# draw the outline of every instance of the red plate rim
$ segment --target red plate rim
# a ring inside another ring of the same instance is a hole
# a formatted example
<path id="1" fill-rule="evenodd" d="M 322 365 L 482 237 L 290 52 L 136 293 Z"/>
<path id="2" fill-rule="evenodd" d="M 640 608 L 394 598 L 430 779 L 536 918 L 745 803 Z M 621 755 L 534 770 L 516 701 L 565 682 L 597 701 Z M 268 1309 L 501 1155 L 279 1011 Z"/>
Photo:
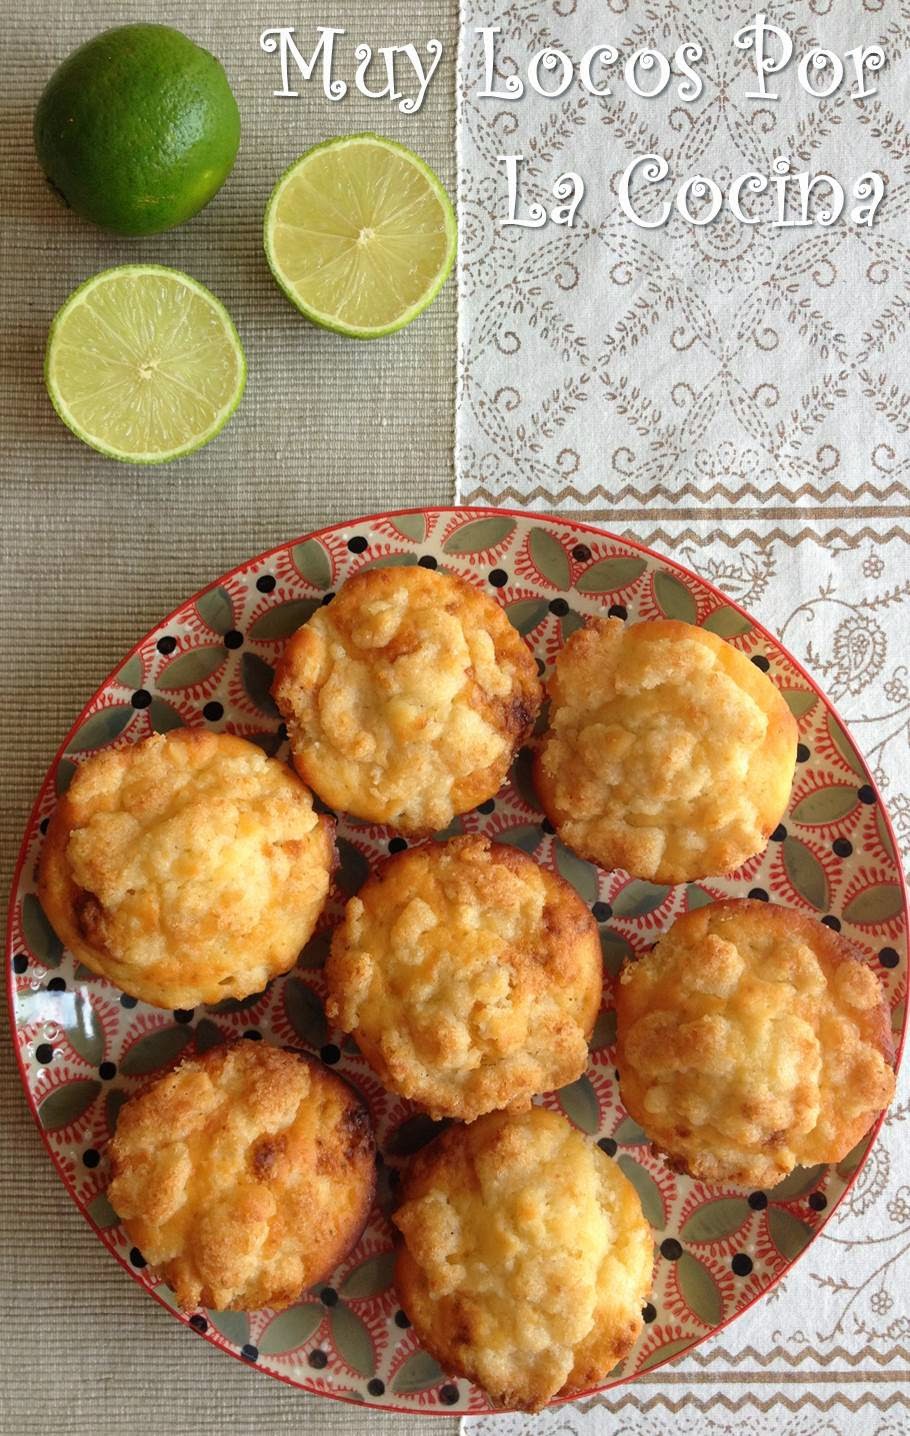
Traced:
<path id="1" fill-rule="evenodd" d="M 27 837 L 61 757 L 97 697 L 154 633 L 210 591 L 258 563 L 303 542 L 342 529 L 407 515 L 452 514 L 486 517 L 502 516 L 527 520 L 539 511 L 526 509 L 450 505 L 398 508 L 341 520 L 280 543 L 242 561 L 187 597 L 166 614 L 122 656 L 98 685 L 69 728 L 54 754 L 29 813 L 12 878 L 5 931 L 7 1006 L 11 1029 L 15 1030 L 14 984 L 10 954 L 12 942 L 13 908 L 27 849 Z M 459 1419 L 472 1413 L 433 1408 L 422 1411 L 389 1403 L 379 1406 L 358 1397 L 315 1390 L 283 1374 L 245 1360 L 209 1329 L 202 1334 L 190 1326 L 188 1318 L 167 1303 L 104 1239 L 102 1231 L 77 1198 L 48 1141 L 30 1091 L 20 1049 L 14 1044 L 15 1057 L 27 1104 L 46 1151 L 73 1203 L 108 1252 L 138 1285 L 183 1326 L 242 1365 L 298 1391 L 370 1410 L 420 1417 Z M 539 512 L 540 521 L 592 533 L 627 546 L 664 566 L 691 577 L 730 608 L 746 618 L 759 633 L 785 655 L 848 734 L 851 730 L 809 672 L 756 617 L 708 580 L 680 563 L 635 540 L 573 516 Z M 739 1310 L 681 1350 L 648 1368 L 648 1375 L 687 1356 L 696 1347 L 718 1335 L 759 1303 L 791 1270 L 817 1238 L 847 1196 L 868 1161 L 887 1114 L 887 1108 L 871 1127 L 868 1147 L 837 1200 L 818 1225 L 810 1243 L 780 1269 L 768 1286 Z M 643 1373 L 636 1373 L 547 1403 L 550 1408 L 576 1403 L 638 1380 Z M 872 774 L 867 774 L 896 855 L 901 853 L 889 814 Z M 896 861 L 905 929 L 910 929 L 910 907 L 907 882 L 899 856 Z M 910 1014 L 906 1010 L 895 1057 L 895 1074 L 899 1071 L 905 1047 Z"/>

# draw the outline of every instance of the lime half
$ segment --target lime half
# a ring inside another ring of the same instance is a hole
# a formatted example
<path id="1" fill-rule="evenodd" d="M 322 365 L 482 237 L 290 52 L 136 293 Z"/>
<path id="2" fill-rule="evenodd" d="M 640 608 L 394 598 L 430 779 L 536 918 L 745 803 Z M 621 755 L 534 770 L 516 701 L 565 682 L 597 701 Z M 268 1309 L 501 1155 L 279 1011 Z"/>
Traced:
<path id="1" fill-rule="evenodd" d="M 394 142 L 369 133 L 332 139 L 309 150 L 283 174 L 271 196 L 265 213 L 264 240 L 266 255 L 276 279 L 293 303 L 314 323 L 353 338 L 369 339 L 391 334 L 414 320 L 430 305 L 451 271 L 456 251 L 457 223 L 449 197 L 437 176 L 417 154 Z"/>
<path id="2" fill-rule="evenodd" d="M 236 409 L 245 386 L 246 364 L 239 336 L 224 306 L 202 284 L 182 272 L 162 266 L 142 264 L 111 268 L 90 278 L 69 297 L 52 322 L 45 359 L 45 379 L 49 395 L 60 418 L 83 441 L 111 458 L 138 464 L 164 463 L 195 451 L 215 437 Z"/>

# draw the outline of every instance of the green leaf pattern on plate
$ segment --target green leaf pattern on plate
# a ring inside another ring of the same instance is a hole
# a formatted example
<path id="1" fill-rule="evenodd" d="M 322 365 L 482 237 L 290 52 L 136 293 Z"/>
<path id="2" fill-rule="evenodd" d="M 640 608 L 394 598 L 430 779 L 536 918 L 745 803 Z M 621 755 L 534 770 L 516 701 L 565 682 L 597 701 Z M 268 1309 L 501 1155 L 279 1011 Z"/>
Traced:
<path id="1" fill-rule="evenodd" d="M 559 590 L 567 590 L 570 584 L 571 572 L 569 557 L 562 543 L 547 528 L 535 527 L 530 530 L 529 541 L 529 554 L 536 568 L 543 578 Z"/>
<path id="2" fill-rule="evenodd" d="M 308 1045 L 317 1050 L 324 1045 L 327 1035 L 327 1024 L 321 998 L 312 988 L 298 978 L 291 978 L 286 983 L 284 989 L 285 1009 L 289 1020 L 296 1034 Z"/>
<path id="3" fill-rule="evenodd" d="M 293 1306 L 273 1317 L 262 1333 L 257 1342 L 260 1354 L 271 1355 L 294 1350 L 308 1341 L 321 1323 L 326 1313 L 321 1303 L 310 1301 Z"/>
<path id="4" fill-rule="evenodd" d="M 191 649 L 179 654 L 168 663 L 158 677 L 158 687 L 166 692 L 186 688 L 204 682 L 215 674 L 225 663 L 228 651 L 221 645 L 214 646 L 210 645 Z"/>
<path id="5" fill-rule="evenodd" d="M 443 1380 L 443 1372 L 437 1361 L 428 1352 L 417 1350 L 405 1360 L 393 1378 L 391 1389 L 395 1394 L 408 1394 L 422 1391 Z"/>
<path id="6" fill-rule="evenodd" d="M 158 1029 L 138 1039 L 129 1049 L 120 1063 L 120 1071 L 127 1076 L 142 1076 L 166 1067 L 175 1061 L 192 1040 L 192 1029 L 186 1024 Z"/>
<path id="7" fill-rule="evenodd" d="M 234 610 L 230 595 L 223 587 L 219 586 L 211 589 L 200 597 L 196 604 L 197 613 L 207 627 L 215 633 L 223 635 L 234 627 Z"/>
<path id="8" fill-rule="evenodd" d="M 697 613 L 697 606 L 693 593 L 679 578 L 665 570 L 658 570 L 654 575 L 653 583 L 656 602 L 665 617 L 691 624 L 696 623 Z"/>
<path id="9" fill-rule="evenodd" d="M 645 559 L 618 557 L 607 557 L 593 564 L 580 575 L 575 586 L 576 590 L 583 594 L 612 594 L 631 586 L 644 574 L 646 567 Z"/>
<path id="10" fill-rule="evenodd" d="M 710 1242 L 726 1238 L 734 1234 L 751 1217 L 751 1210 L 745 1198 L 721 1198 L 709 1200 L 695 1208 L 686 1220 L 680 1231 L 680 1239 L 691 1242 Z"/>
<path id="11" fill-rule="evenodd" d="M 733 607 L 727 606 L 721 606 L 708 615 L 702 625 L 706 630 L 726 639 L 740 636 L 752 631 L 752 623 L 746 616 Z"/>
<path id="12" fill-rule="evenodd" d="M 330 1325 L 335 1348 L 345 1363 L 361 1376 L 370 1376 L 375 1369 L 375 1351 L 369 1331 L 362 1319 L 348 1307 L 340 1302 L 330 1310 Z"/>
<path id="13" fill-rule="evenodd" d="M 297 599 L 287 601 L 270 608 L 251 625 L 249 632 L 250 638 L 259 641 L 269 641 L 287 638 L 306 622 L 321 606 L 320 599 Z"/>
<path id="14" fill-rule="evenodd" d="M 557 1093 L 559 1103 L 566 1115 L 584 1132 L 592 1134 L 600 1128 L 600 1108 L 596 1093 L 590 1079 L 584 1074 L 573 1083 L 560 1089 Z"/>
<path id="15" fill-rule="evenodd" d="M 54 1089 L 38 1103 L 38 1112 L 42 1126 L 47 1131 L 55 1131 L 65 1128 L 79 1120 L 93 1104 L 101 1089 L 101 1083 L 96 1080 L 83 1080 L 70 1081 Z"/>
<path id="16" fill-rule="evenodd" d="M 814 1234 L 812 1227 L 795 1216 L 784 1207 L 772 1206 L 767 1209 L 767 1221 L 769 1234 L 775 1246 L 783 1257 L 790 1260 L 797 1256 L 812 1238 Z"/>
<path id="17" fill-rule="evenodd" d="M 314 537 L 295 546 L 291 551 L 291 558 L 300 575 L 312 586 L 320 590 L 330 589 L 332 581 L 332 566 L 328 553 L 319 540 Z"/>
<path id="18" fill-rule="evenodd" d="M 806 844 L 789 834 L 782 844 L 784 869 L 795 891 L 820 912 L 827 912 L 830 902 L 830 890 L 827 876 L 820 861 Z"/>
<path id="19" fill-rule="evenodd" d="M 635 1189 L 639 1197 L 645 1217 L 655 1230 L 660 1231 L 665 1227 L 666 1215 L 659 1187 L 648 1170 L 628 1154 L 622 1154 L 616 1159 L 618 1165 Z"/>
<path id="20" fill-rule="evenodd" d="M 443 543 L 444 553 L 451 555 L 464 555 L 484 552 L 499 547 L 515 530 L 515 520 L 503 517 L 495 517 L 486 519 L 473 520 L 453 531 Z"/>
<path id="21" fill-rule="evenodd" d="M 278 717 L 278 711 L 270 692 L 274 676 L 274 668 L 257 655 L 248 652 L 243 654 L 242 663 L 242 674 L 244 688 L 250 700 L 261 712 L 274 717 Z"/>
<path id="22" fill-rule="evenodd" d="M 819 825 L 838 822 L 851 813 L 858 804 L 857 791 L 855 787 L 833 785 L 829 787 L 820 788 L 808 794 L 793 806 L 790 816 L 797 822 L 808 825 Z"/>
<path id="23" fill-rule="evenodd" d="M 395 1249 L 391 1249 L 368 1258 L 350 1271 L 339 1289 L 340 1295 L 347 1300 L 371 1298 L 385 1290 L 392 1284 L 396 1255 Z"/>
<path id="24" fill-rule="evenodd" d="M 22 907 L 22 926 L 25 942 L 31 954 L 47 968 L 56 968 L 60 964 L 63 954 L 63 945 L 52 927 L 36 894 L 30 892 L 24 896 Z"/>
<path id="25" fill-rule="evenodd" d="M 97 711 L 83 722 L 70 742 L 67 749 L 68 753 L 79 753 L 93 751 L 114 741 L 124 730 L 135 715 L 136 710 L 130 706 L 117 704 Z"/>
<path id="26" fill-rule="evenodd" d="M 717 1326 L 723 1318 L 723 1300 L 715 1279 L 708 1267 L 688 1251 L 683 1251 L 677 1264 L 677 1279 L 681 1293 L 689 1308 L 708 1326 Z"/>

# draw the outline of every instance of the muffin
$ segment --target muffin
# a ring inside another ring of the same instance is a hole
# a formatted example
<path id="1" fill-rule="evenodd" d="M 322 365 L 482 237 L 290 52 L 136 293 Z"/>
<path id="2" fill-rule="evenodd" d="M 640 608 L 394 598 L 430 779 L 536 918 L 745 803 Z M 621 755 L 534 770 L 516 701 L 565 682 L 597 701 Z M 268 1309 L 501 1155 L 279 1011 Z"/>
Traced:
<path id="1" fill-rule="evenodd" d="M 375 1185 L 375 1153 L 369 1113 L 348 1083 L 312 1059 L 259 1042 L 241 1041 L 213 1049 L 178 1067 L 122 1106 L 110 1149 L 112 1176 L 107 1194 L 129 1237 L 155 1271 L 171 1287 L 182 1311 L 202 1305 L 218 1310 L 280 1309 L 296 1301 L 304 1289 L 324 1279 L 353 1248 L 367 1220 Z"/>
<path id="2" fill-rule="evenodd" d="M 328 987 L 327 1015 L 353 1037 L 387 1088 L 428 1108 L 434 1118 L 455 1117 L 470 1121 L 494 1108 L 527 1109 L 534 1094 L 573 1082 L 587 1066 L 587 1047 L 602 997 L 602 958 L 597 926 L 587 907 L 568 883 L 518 850 L 476 835 L 418 847 L 389 859 L 348 903 L 343 922 L 334 935 L 326 971 Z"/>
<path id="3" fill-rule="evenodd" d="M 454 1125 L 416 1156 L 405 1182 L 402 1204 L 392 1217 L 405 1239 L 395 1267 L 399 1298 L 421 1342 L 447 1370 L 482 1385 L 495 1405 L 536 1412 L 556 1395 L 566 1396 L 597 1384 L 629 1353 L 642 1327 L 642 1309 L 652 1284 L 653 1242 L 636 1193 L 617 1165 L 560 1115 L 536 1106 L 524 1115 L 489 1114 L 470 1126 Z"/>
<path id="4" fill-rule="evenodd" d="M 708 1182 L 730 1182 L 752 1187 L 773 1186 L 795 1167 L 838 1162 L 853 1148 L 894 1095 L 889 1014 L 879 980 L 845 939 L 814 919 L 778 906 L 749 900 L 729 900 L 681 915 L 650 953 L 624 964 L 616 989 L 618 1069 L 624 1106 L 676 1169 Z"/>
<path id="5" fill-rule="evenodd" d="M 625 625 L 618 619 L 594 620 L 572 635 L 557 659 L 550 685 L 550 723 L 535 756 L 535 784 L 545 812 L 568 847 L 605 868 L 622 868 L 634 877 L 669 884 L 730 872 L 761 851 L 787 808 L 796 760 L 797 726 L 783 698 L 768 677 L 745 656 L 711 632 L 672 619 Z"/>
<path id="6" fill-rule="evenodd" d="M 59 937 L 79 960 L 126 992 L 157 1006 L 184 1009 L 259 992 L 276 975 L 292 967 L 314 927 L 326 899 L 334 856 L 332 822 L 314 811 L 311 794 L 285 764 L 266 757 L 256 745 L 231 735 L 187 729 L 152 736 L 132 746 L 100 752 L 80 765 L 52 818 L 40 860 L 39 892 L 44 909 Z"/>
<path id="7" fill-rule="evenodd" d="M 276 671 L 272 693 L 288 727 L 294 764 L 302 777 L 331 808 L 411 834 L 430 834 L 493 795 L 502 784 L 515 751 L 531 731 L 542 698 L 535 660 L 499 604 L 461 579 L 417 566 L 366 570 L 347 582 L 329 606 L 319 608 L 288 642 Z"/>

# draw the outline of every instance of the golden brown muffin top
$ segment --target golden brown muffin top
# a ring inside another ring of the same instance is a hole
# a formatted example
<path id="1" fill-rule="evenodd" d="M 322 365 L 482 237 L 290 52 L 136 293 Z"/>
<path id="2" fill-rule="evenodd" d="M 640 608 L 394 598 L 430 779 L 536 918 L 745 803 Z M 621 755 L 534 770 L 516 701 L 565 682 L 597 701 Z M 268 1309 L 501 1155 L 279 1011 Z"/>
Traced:
<path id="1" fill-rule="evenodd" d="M 537 1106 L 521 1116 L 493 1113 L 468 1126 L 454 1125 L 416 1157 L 404 1185 L 403 1202 L 392 1218 L 405 1238 L 396 1273 L 401 1300 L 422 1342 L 446 1368 L 478 1382 L 497 1405 L 537 1411 L 552 1397 L 601 1380 L 630 1349 L 642 1327 L 641 1309 L 650 1287 L 654 1246 L 635 1191 L 616 1165 L 563 1117 Z"/>
<path id="2" fill-rule="evenodd" d="M 550 722 L 536 759 L 535 780 L 545 810 L 568 846 L 606 868 L 621 868 L 638 878 L 673 883 L 731 871 L 762 849 L 786 809 L 796 762 L 797 723 L 773 682 L 744 655 L 710 632 L 672 619 L 624 625 L 619 619 L 594 620 L 571 636 L 558 658 L 549 684 Z"/>
<path id="3" fill-rule="evenodd" d="M 469 1120 L 495 1108 L 526 1108 L 534 1094 L 574 1081 L 587 1065 L 587 1045 L 601 1001 L 602 961 L 597 925 L 571 885 L 518 850 L 476 835 L 427 844 L 390 858 L 347 905 L 343 923 L 335 933 L 327 969 L 329 1017 L 350 1032 L 387 1087 L 426 1106 L 435 1117 L 454 1116 Z"/>
<path id="4" fill-rule="evenodd" d="M 87 965 L 133 995 L 165 1008 L 186 1008 L 261 991 L 275 974 L 291 967 L 311 933 L 327 896 L 333 851 L 331 822 L 315 813 L 309 791 L 285 764 L 265 756 L 256 745 L 231 735 L 184 728 L 125 747 L 100 752 L 82 763 L 54 813 L 41 858 L 40 890 L 46 913 L 64 943 Z"/>
<path id="5" fill-rule="evenodd" d="M 219 1310 L 281 1309 L 330 1272 L 357 1241 L 371 1206 L 375 1177 L 373 1140 L 368 1112 L 348 1084 L 313 1060 L 261 1042 L 243 1041 L 219 1047 L 183 1064 L 122 1106 L 110 1150 L 113 1174 L 107 1194 L 136 1246 L 174 1291 L 179 1305 L 186 1312 L 201 1304 Z"/>
<path id="6" fill-rule="evenodd" d="M 289 641 L 277 668 L 273 692 L 289 730 L 295 767 L 329 806 L 377 823 L 389 823 L 406 832 L 431 833 L 498 791 L 516 748 L 530 732 L 542 698 L 534 658 L 498 603 L 462 579 L 416 566 L 367 570 L 348 580 L 329 606 L 320 608 Z"/>
<path id="7" fill-rule="evenodd" d="M 845 939 L 814 919 L 778 906 L 750 900 L 729 900 L 689 912 L 678 919 L 650 953 L 624 965 L 617 986 L 617 1059 L 624 1105 L 676 1167 L 706 1181 L 728 1181 L 755 1187 L 774 1185 L 796 1165 L 838 1162 L 859 1141 L 895 1091 L 889 1016 L 880 981 Z"/>

